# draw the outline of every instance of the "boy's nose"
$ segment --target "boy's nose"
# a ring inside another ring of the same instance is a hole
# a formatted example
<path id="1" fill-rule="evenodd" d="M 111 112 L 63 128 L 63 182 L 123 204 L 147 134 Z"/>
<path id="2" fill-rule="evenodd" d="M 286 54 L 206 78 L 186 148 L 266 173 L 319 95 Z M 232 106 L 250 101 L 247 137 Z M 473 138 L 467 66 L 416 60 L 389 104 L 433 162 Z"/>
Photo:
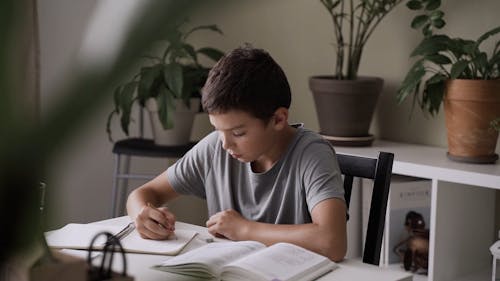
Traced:
<path id="1" fill-rule="evenodd" d="M 224 133 L 222 133 L 221 136 L 222 143 L 223 149 L 227 150 L 231 148 L 233 144 L 230 137 L 229 137 Z"/>

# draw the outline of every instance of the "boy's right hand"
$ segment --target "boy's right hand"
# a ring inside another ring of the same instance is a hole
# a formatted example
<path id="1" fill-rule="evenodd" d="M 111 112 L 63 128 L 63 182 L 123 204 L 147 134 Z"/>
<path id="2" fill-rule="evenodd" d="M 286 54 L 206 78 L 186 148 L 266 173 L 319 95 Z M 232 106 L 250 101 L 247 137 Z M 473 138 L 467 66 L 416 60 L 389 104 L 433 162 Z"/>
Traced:
<path id="1" fill-rule="evenodd" d="M 150 204 L 146 204 L 141 210 L 135 219 L 136 228 L 142 238 L 148 239 L 161 240 L 165 240 L 172 236 L 175 230 L 175 215 L 169 211 L 167 207 L 162 207 L 156 208 Z"/>

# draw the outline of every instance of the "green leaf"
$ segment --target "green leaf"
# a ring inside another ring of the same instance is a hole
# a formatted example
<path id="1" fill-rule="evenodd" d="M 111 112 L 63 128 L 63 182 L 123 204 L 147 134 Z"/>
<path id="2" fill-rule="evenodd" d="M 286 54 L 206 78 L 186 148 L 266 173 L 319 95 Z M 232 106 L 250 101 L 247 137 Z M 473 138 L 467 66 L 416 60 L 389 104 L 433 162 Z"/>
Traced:
<path id="1" fill-rule="evenodd" d="M 481 76 L 488 76 L 487 72 L 489 65 L 488 66 L 488 61 L 487 54 L 484 52 L 480 52 L 479 55 L 478 55 L 471 61 L 477 71 L 481 73 Z M 473 78 L 475 78 L 479 77 L 479 74 L 475 73 Z"/>
<path id="2" fill-rule="evenodd" d="M 183 44 L 182 47 L 188 56 L 192 58 L 192 60 L 196 63 L 198 63 L 197 55 L 195 50 L 192 45 L 187 44 Z"/>
<path id="3" fill-rule="evenodd" d="M 448 77 L 440 73 L 437 73 L 432 76 L 432 77 L 428 79 L 426 83 L 429 84 L 434 84 L 443 82 L 449 79 L 448 78 Z"/>
<path id="4" fill-rule="evenodd" d="M 113 97 L 115 109 L 114 110 L 118 112 L 116 113 L 119 113 L 121 101 L 120 103 L 120 96 L 123 89 L 123 86 L 120 86 L 116 88 L 113 93 Z"/>
<path id="5" fill-rule="evenodd" d="M 430 54 L 432 55 L 425 56 L 425 59 L 434 63 L 438 65 L 444 65 L 449 64 L 452 62 L 447 56 L 440 54 Z"/>
<path id="6" fill-rule="evenodd" d="M 221 51 L 217 49 L 209 47 L 205 47 L 197 50 L 197 52 L 202 54 L 206 56 L 214 61 L 218 61 L 220 58 L 224 56 L 224 53 Z"/>
<path id="7" fill-rule="evenodd" d="M 432 36 L 433 32 L 432 27 L 430 23 L 428 23 L 422 28 L 422 32 L 424 36 L 425 37 L 427 37 L 425 38 Z"/>
<path id="8" fill-rule="evenodd" d="M 441 19 L 433 19 L 435 20 L 431 20 L 431 22 L 432 26 L 438 29 L 440 29 L 445 26 L 445 21 Z"/>
<path id="9" fill-rule="evenodd" d="M 188 38 L 193 32 L 201 30 L 208 30 L 216 32 L 222 35 L 224 35 L 223 34 L 222 30 L 219 29 L 217 25 L 202 25 L 193 28 L 187 32 L 186 32 L 184 36 L 184 40 Z"/>
<path id="10" fill-rule="evenodd" d="M 418 10 L 422 8 L 422 3 L 420 1 L 416 0 L 412 0 L 408 2 L 407 2 L 406 6 L 411 10 Z"/>
<path id="11" fill-rule="evenodd" d="M 425 74 L 425 69 L 423 65 L 423 60 L 420 60 L 415 63 L 407 74 L 400 87 L 398 90 L 397 97 L 398 103 L 400 103 L 407 98 L 408 95 L 413 94 L 417 94 L 417 88 Z"/>
<path id="12" fill-rule="evenodd" d="M 157 93 L 153 91 L 154 82 L 159 77 L 161 73 L 162 65 L 158 64 L 151 67 L 142 67 L 140 73 L 140 78 L 138 88 L 138 97 L 140 105 L 144 105 L 146 100 L 151 97 L 155 97 Z"/>
<path id="13" fill-rule="evenodd" d="M 483 41 L 487 39 L 491 36 L 495 34 L 500 32 L 500 26 L 497 27 L 493 29 L 488 31 L 484 34 L 479 37 L 476 41 L 476 43 L 478 47 Z"/>
<path id="14" fill-rule="evenodd" d="M 134 93 L 137 85 L 136 82 L 129 82 L 124 86 L 120 96 L 121 118 L 121 127 L 127 136 L 129 135 L 129 127 L 131 111 L 133 103 L 134 97 Z"/>
<path id="15" fill-rule="evenodd" d="M 159 94 L 156 99 L 158 106 L 158 116 L 162 125 L 163 129 L 169 129 L 173 128 L 174 124 L 173 119 L 173 113 L 175 109 L 175 103 L 174 105 L 175 100 L 171 91 L 163 86 L 160 86 L 159 90 Z"/>
<path id="16" fill-rule="evenodd" d="M 436 9 L 440 7 L 441 3 L 441 1 L 439 0 L 429 0 L 425 8 L 426 10 L 431 11 Z"/>
<path id="17" fill-rule="evenodd" d="M 328 11 L 330 11 L 334 9 L 339 5 L 341 1 L 340 0 L 336 0 L 334 3 L 332 0 L 321 0 L 321 1 Z"/>
<path id="18" fill-rule="evenodd" d="M 468 55 L 473 56 L 480 53 L 479 49 L 477 47 L 476 42 L 469 40 L 463 40 L 462 42 L 461 40 L 462 50 L 463 52 Z"/>
<path id="19" fill-rule="evenodd" d="M 464 71 L 467 67 L 469 62 L 468 61 L 460 60 L 458 61 L 452 65 L 450 72 L 450 78 L 452 79 L 456 79 L 460 77 L 464 72 Z"/>
<path id="20" fill-rule="evenodd" d="M 182 66 L 176 63 L 172 63 L 164 66 L 164 78 L 168 87 L 173 94 L 177 97 L 181 97 L 182 96 L 183 86 L 183 73 Z"/>
<path id="21" fill-rule="evenodd" d="M 433 35 L 423 39 L 421 42 L 414 50 L 411 54 L 411 57 L 416 56 L 423 56 L 436 54 L 447 49 L 449 45 L 450 39 L 448 36 L 444 35 Z"/>
<path id="22" fill-rule="evenodd" d="M 419 29 L 421 27 L 426 23 L 429 21 L 429 17 L 426 15 L 419 15 L 414 18 L 411 23 L 411 27 L 415 29 Z"/>
<path id="23" fill-rule="evenodd" d="M 443 99 L 445 86 L 444 80 L 437 81 L 436 83 L 429 83 L 429 79 L 424 90 L 424 95 L 426 96 L 427 102 L 427 110 L 432 114 L 430 115 L 434 116 L 438 113 Z"/>
<path id="24" fill-rule="evenodd" d="M 432 11 L 429 15 L 431 20 L 433 20 L 442 19 L 444 15 L 444 12 L 440 10 L 434 10 L 436 11 Z"/>

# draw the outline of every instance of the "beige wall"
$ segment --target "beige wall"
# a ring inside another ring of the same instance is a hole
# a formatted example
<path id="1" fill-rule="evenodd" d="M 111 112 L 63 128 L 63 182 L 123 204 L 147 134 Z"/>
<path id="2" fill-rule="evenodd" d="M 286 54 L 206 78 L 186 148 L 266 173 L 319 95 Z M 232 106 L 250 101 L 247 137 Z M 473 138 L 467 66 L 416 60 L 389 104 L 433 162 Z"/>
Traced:
<path id="1" fill-rule="evenodd" d="M 333 66 L 333 35 L 329 17 L 319 1 L 289 0 L 228 0 L 224 1 L 211 1 L 191 17 L 192 24 L 219 24 L 226 36 L 203 35 L 194 40 L 228 50 L 248 42 L 257 47 L 267 49 L 283 68 L 287 75 L 293 91 L 293 99 L 291 111 L 291 122 L 304 122 L 307 127 L 317 130 L 318 126 L 312 97 L 308 87 L 308 77 L 317 74 L 329 74 Z M 417 109 L 410 120 L 410 102 L 398 106 L 395 101 L 395 91 L 411 63 L 408 56 L 422 36 L 408 26 L 413 15 L 401 4 L 380 25 L 366 46 L 359 74 L 379 76 L 385 79 L 384 91 L 379 102 L 371 132 L 379 138 L 441 146 L 446 146 L 446 136 L 443 118 L 441 114 L 435 118 L 427 118 Z M 111 101 L 103 108 L 67 147 L 61 150 L 61 155 L 49 183 L 57 192 L 57 196 L 52 199 L 53 225 L 59 225 L 71 221 L 90 221 L 104 218 L 108 215 L 111 193 L 112 157 L 111 148 L 104 131 L 106 116 L 111 106 Z M 42 108 L 49 108 L 52 97 L 50 88 L 61 81 L 78 48 L 83 32 L 83 25 L 89 17 L 93 2 L 83 1 L 45 0 L 40 3 L 42 54 Z M 465 0 L 443 1 L 448 24 L 445 31 L 454 36 L 476 37 L 481 33 L 499 24 L 500 0 L 469 1 Z M 134 162 L 136 168 L 158 172 L 165 168 L 164 161 L 146 161 Z M 195 139 L 200 137 L 209 129 L 205 117 L 199 116 Z"/>

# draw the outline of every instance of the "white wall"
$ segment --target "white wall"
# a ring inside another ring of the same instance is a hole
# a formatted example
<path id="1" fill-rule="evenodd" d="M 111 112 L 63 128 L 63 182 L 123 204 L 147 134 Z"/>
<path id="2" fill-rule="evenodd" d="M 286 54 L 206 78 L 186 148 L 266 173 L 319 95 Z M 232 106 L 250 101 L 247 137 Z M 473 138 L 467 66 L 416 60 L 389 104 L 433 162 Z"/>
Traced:
<path id="1" fill-rule="evenodd" d="M 293 94 L 291 121 L 304 121 L 307 127 L 317 130 L 318 126 L 312 96 L 308 88 L 308 76 L 329 73 L 333 67 L 333 35 L 329 17 L 319 1 L 287 0 L 219 0 L 212 1 L 191 17 L 193 24 L 217 23 L 224 32 L 225 36 L 199 34 L 195 41 L 228 50 L 247 42 L 268 50 L 283 68 L 289 79 Z M 428 119 L 417 109 L 410 120 L 410 101 L 398 107 L 395 100 L 395 91 L 410 65 L 409 54 L 422 37 L 408 26 L 413 15 L 401 4 L 380 25 L 366 46 L 360 70 L 362 75 L 375 75 L 385 78 L 385 85 L 371 130 L 378 138 L 442 146 L 446 146 L 446 135 L 443 115 Z M 112 144 L 108 142 L 104 129 L 106 117 L 111 108 L 111 99 L 91 120 L 87 126 L 82 127 L 78 135 L 68 146 L 61 149 L 61 154 L 53 174 L 47 182 L 58 192 L 51 203 L 54 221 L 53 226 L 73 221 L 85 222 L 106 218 L 109 212 L 109 204 L 111 200 Z M 42 111 L 50 107 L 51 100 L 55 98 L 52 93 L 54 85 L 64 83 L 64 74 L 69 72 L 81 44 L 86 24 L 96 1 L 39 0 L 41 33 L 42 63 Z M 463 0 L 444 1 L 447 23 L 445 31 L 454 36 L 476 37 L 488 29 L 500 24 L 497 13 L 500 9 L 500 0 L 485 0 L 478 2 Z M 137 169 L 158 172 L 165 168 L 165 161 L 143 161 L 134 163 Z M 200 116 L 195 138 L 201 137 L 208 129 L 206 118 Z M 119 131 L 115 123 L 115 132 Z M 122 135 L 116 133 L 117 139 Z"/>

